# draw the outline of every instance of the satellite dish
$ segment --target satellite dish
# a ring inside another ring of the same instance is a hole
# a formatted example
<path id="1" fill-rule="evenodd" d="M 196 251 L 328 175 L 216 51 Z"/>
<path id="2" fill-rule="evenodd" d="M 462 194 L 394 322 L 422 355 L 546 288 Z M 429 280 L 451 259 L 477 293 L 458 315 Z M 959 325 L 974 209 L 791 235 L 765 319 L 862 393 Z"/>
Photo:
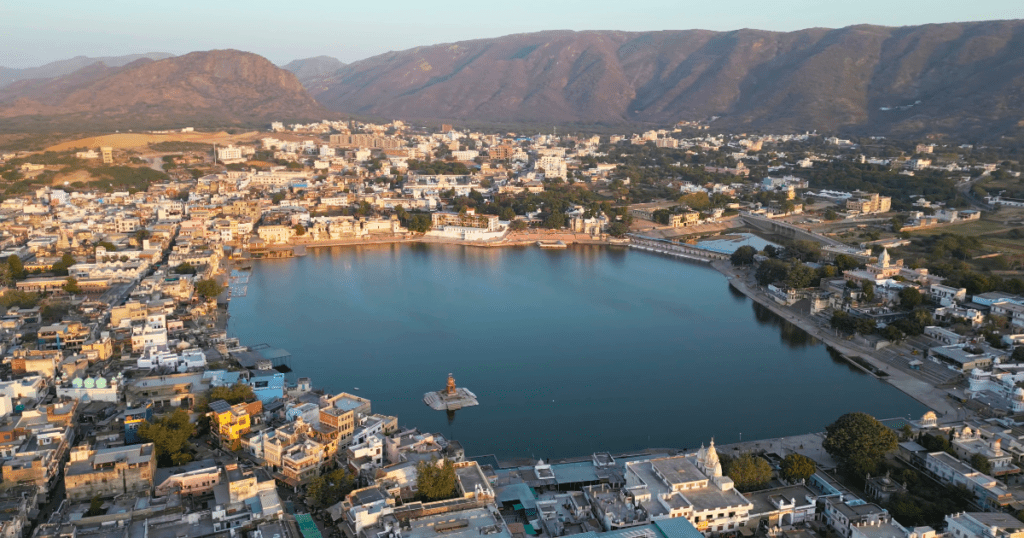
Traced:
<path id="1" fill-rule="evenodd" d="M 107 380 L 101 377 L 96 380 L 96 388 L 102 389 L 107 387 Z"/>
<path id="2" fill-rule="evenodd" d="M 83 382 L 81 378 L 75 377 L 72 382 L 72 387 L 75 388 L 81 388 L 83 384 Z"/>
<path id="3" fill-rule="evenodd" d="M 84 388 L 90 389 L 95 387 L 95 383 L 94 379 L 90 378 L 86 378 L 84 381 Z"/>

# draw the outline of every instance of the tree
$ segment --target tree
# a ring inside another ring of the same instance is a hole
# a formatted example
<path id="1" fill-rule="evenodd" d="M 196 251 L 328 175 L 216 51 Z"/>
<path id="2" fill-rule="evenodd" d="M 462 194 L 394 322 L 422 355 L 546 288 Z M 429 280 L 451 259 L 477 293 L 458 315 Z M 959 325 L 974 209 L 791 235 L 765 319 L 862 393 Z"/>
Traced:
<path id="1" fill-rule="evenodd" d="M 875 298 L 875 288 L 874 283 L 868 281 L 864 281 L 862 288 L 863 294 L 865 301 L 869 302 L 873 302 Z"/>
<path id="2" fill-rule="evenodd" d="M 68 293 L 75 294 L 79 293 L 82 291 L 77 281 L 74 277 L 68 277 L 63 287 L 64 291 Z"/>
<path id="3" fill-rule="evenodd" d="M 560 211 L 554 211 L 545 219 L 544 224 L 545 227 L 551 229 L 561 229 L 565 224 L 565 218 L 564 214 Z"/>
<path id="4" fill-rule="evenodd" d="M 223 289 L 214 279 L 205 279 L 198 282 L 195 287 L 197 293 L 204 298 L 207 299 L 215 297 L 221 293 Z"/>
<path id="5" fill-rule="evenodd" d="M 134 238 L 137 244 L 141 247 L 143 241 L 148 239 L 152 236 L 151 232 L 143 228 L 136 231 L 134 235 Z"/>
<path id="6" fill-rule="evenodd" d="M 116 252 L 118 248 L 114 244 L 108 241 L 101 241 L 95 244 L 96 247 L 102 247 L 108 252 Z"/>
<path id="7" fill-rule="evenodd" d="M 980 453 L 974 453 L 970 460 L 971 467 L 980 472 L 987 475 L 991 474 L 992 470 L 992 466 L 991 463 L 987 457 Z"/>
<path id="8" fill-rule="evenodd" d="M 922 295 L 918 289 L 911 287 L 905 287 L 899 292 L 900 306 L 907 310 L 912 310 L 922 303 Z"/>
<path id="9" fill-rule="evenodd" d="M 830 221 L 839 219 L 838 213 L 834 209 L 830 208 L 825 211 L 823 217 L 824 219 Z"/>
<path id="10" fill-rule="evenodd" d="M 621 237 L 628 233 L 629 229 L 628 225 L 622 222 L 613 222 L 608 229 L 608 233 L 613 236 L 617 237 Z"/>
<path id="11" fill-rule="evenodd" d="M 756 253 L 756 249 L 754 247 L 747 245 L 743 245 L 736 249 L 730 257 L 731 262 L 733 266 L 745 265 L 749 265 L 753 264 Z"/>
<path id="12" fill-rule="evenodd" d="M 884 335 L 888 341 L 895 343 L 899 343 L 905 340 L 906 335 L 899 328 L 891 324 L 886 326 L 884 333 Z"/>
<path id="13" fill-rule="evenodd" d="M 509 225 L 510 231 L 522 231 L 527 229 L 528 225 L 526 221 L 522 220 L 513 220 Z"/>
<path id="14" fill-rule="evenodd" d="M 306 496 L 316 507 L 325 508 L 335 504 L 340 501 L 354 489 L 355 481 L 353 476 L 341 468 L 329 472 L 313 479 L 307 488 Z"/>
<path id="15" fill-rule="evenodd" d="M 842 272 L 853 269 L 857 268 L 860 264 L 856 259 L 851 256 L 844 254 L 840 254 L 835 257 L 835 264 L 839 271 Z"/>
<path id="16" fill-rule="evenodd" d="M 174 268 L 173 270 L 176 274 L 180 274 L 195 275 L 197 272 L 196 268 L 187 262 L 183 262 Z"/>
<path id="17" fill-rule="evenodd" d="M 299 236 L 305 235 L 306 231 L 305 227 L 301 224 L 295 224 L 293 227 L 294 230 L 296 235 Z"/>
<path id="18" fill-rule="evenodd" d="M 64 276 L 68 275 L 68 268 L 76 263 L 76 261 L 70 253 L 64 253 L 59 261 L 52 265 L 52 272 L 58 276 Z"/>
<path id="19" fill-rule="evenodd" d="M 742 492 L 747 492 L 766 488 L 771 479 L 772 473 L 770 464 L 764 459 L 749 453 L 744 453 L 730 463 L 728 475 L 734 482 L 736 488 Z"/>
<path id="20" fill-rule="evenodd" d="M 422 461 L 417 464 L 417 488 L 421 499 L 428 502 L 453 498 L 456 494 L 456 480 L 454 466 L 451 460 L 446 458 L 440 461 L 433 457 L 430 461 Z"/>
<path id="21" fill-rule="evenodd" d="M 866 413 L 856 412 L 843 415 L 834 423 L 826 427 L 826 437 L 822 446 L 830 455 L 838 461 L 840 470 L 851 477 L 862 477 L 869 473 L 877 473 L 879 464 L 886 453 L 897 447 L 898 439 L 894 432 Z"/>
<path id="22" fill-rule="evenodd" d="M 21 280 L 25 278 L 25 273 L 24 266 L 20 258 L 16 255 L 10 255 L 7 260 L 11 276 L 16 280 Z"/>
<path id="23" fill-rule="evenodd" d="M 237 383 L 229 387 L 225 386 L 214 387 L 210 390 L 209 397 L 209 401 L 223 400 L 231 405 L 243 402 L 255 401 L 255 396 L 252 389 L 248 384 L 241 383 Z"/>
<path id="24" fill-rule="evenodd" d="M 93 497 L 90 501 L 90 507 L 86 513 L 86 517 L 91 517 L 101 515 L 103 515 L 102 505 L 103 503 L 98 495 Z"/>
<path id="25" fill-rule="evenodd" d="M 176 409 L 173 414 L 164 417 L 154 423 L 144 422 L 138 431 L 140 437 L 154 444 L 158 467 L 165 467 L 179 465 L 192 461 L 191 445 L 189 441 L 194 429 L 189 420 L 189 415 L 184 409 Z"/>
<path id="26" fill-rule="evenodd" d="M 800 454 L 793 453 L 786 456 L 781 463 L 781 474 L 784 479 L 791 482 L 795 482 L 808 479 L 813 475 L 816 470 L 816 464 L 812 459 Z"/>
<path id="27" fill-rule="evenodd" d="M 953 452 L 948 438 L 942 435 L 925 434 L 920 436 L 918 442 L 930 452 Z"/>
<path id="28" fill-rule="evenodd" d="M 1013 351 L 1010 357 L 1013 362 L 1024 362 L 1024 345 L 1018 345 Z"/>

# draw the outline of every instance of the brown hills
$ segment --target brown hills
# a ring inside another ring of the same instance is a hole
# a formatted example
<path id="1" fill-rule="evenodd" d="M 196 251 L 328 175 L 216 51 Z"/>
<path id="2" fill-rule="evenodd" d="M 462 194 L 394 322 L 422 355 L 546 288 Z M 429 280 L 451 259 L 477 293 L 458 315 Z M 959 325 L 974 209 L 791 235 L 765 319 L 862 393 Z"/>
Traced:
<path id="1" fill-rule="evenodd" d="M 80 129 L 151 129 L 179 127 L 189 125 L 197 127 L 220 127 L 266 123 L 273 120 L 298 121 L 316 120 L 333 116 L 312 99 L 293 74 L 276 66 L 261 56 L 241 51 L 220 50 L 194 53 L 160 60 L 141 59 L 120 67 L 110 67 L 99 62 L 59 78 L 20 81 L 0 89 L 0 117 L 9 129 L 75 128 Z"/>
<path id="2" fill-rule="evenodd" d="M 438 45 L 388 53 L 343 66 L 331 75 L 315 77 L 307 86 L 321 104 L 342 113 L 409 119 L 442 119 L 546 124 L 602 124 L 645 123 L 664 125 L 683 120 L 706 120 L 719 115 L 714 126 L 732 130 L 852 132 L 872 134 L 947 134 L 987 137 L 1019 131 L 1024 111 L 1024 21 L 995 21 L 902 27 L 856 26 L 839 29 L 816 28 L 786 33 L 749 30 L 718 32 L 695 30 L 633 33 L 612 31 L 532 33 Z"/>

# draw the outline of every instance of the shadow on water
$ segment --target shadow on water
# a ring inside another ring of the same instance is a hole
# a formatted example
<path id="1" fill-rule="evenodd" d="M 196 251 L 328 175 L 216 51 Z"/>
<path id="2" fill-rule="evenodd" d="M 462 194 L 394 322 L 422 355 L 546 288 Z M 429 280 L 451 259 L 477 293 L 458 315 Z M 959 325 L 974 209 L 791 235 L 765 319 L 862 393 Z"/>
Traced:
<path id="1" fill-rule="evenodd" d="M 826 346 L 826 349 L 833 363 L 845 366 L 849 371 L 854 372 L 860 375 L 866 376 L 870 375 L 860 368 L 856 366 L 842 356 L 840 352 L 830 346 Z"/>
<path id="2" fill-rule="evenodd" d="M 796 349 L 816 345 L 820 343 L 816 338 L 796 325 L 782 318 L 766 307 L 756 301 L 752 301 L 752 306 L 756 321 L 761 325 L 770 325 L 778 327 L 780 331 L 780 340 L 789 347 Z"/>
<path id="3" fill-rule="evenodd" d="M 448 425 L 451 426 L 454 422 L 456 414 L 456 411 L 452 410 L 446 410 L 446 414 L 447 420 Z"/>
<path id="4" fill-rule="evenodd" d="M 731 282 L 728 282 L 727 285 L 730 295 L 737 303 L 744 303 L 747 299 L 746 295 L 740 290 L 733 286 Z"/>

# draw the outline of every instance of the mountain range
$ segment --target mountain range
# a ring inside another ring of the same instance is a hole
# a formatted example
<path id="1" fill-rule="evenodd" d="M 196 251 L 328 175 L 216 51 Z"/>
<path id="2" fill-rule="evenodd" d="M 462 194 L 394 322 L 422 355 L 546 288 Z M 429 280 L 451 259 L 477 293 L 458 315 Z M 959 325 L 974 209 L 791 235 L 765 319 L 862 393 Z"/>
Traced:
<path id="1" fill-rule="evenodd" d="M 173 54 L 158 52 L 111 57 L 94 57 L 78 56 L 73 58 L 52 62 L 41 66 L 28 68 L 12 68 L 0 67 L 0 88 L 20 80 L 52 78 L 68 75 L 85 67 L 98 63 L 111 67 L 119 67 L 143 58 L 158 60 L 174 56 Z"/>
<path id="2" fill-rule="evenodd" d="M 65 76 L 47 79 L 22 80 L 0 89 L 0 117 L 9 129 L 90 129 L 99 130 L 172 128 L 181 126 L 210 127 L 262 124 L 281 119 L 309 121 L 337 115 L 322 108 L 301 85 L 295 75 L 276 66 L 261 56 L 246 52 L 227 50 L 192 53 L 159 60 L 143 58 L 116 68 L 96 62 Z"/>
<path id="3" fill-rule="evenodd" d="M 237 51 L 214 51 L 158 60 L 139 59 L 120 67 L 95 62 L 68 75 L 42 80 L 23 80 L 0 89 L 0 117 L 26 124 L 73 117 L 110 123 L 124 119 L 156 125 L 193 117 L 197 125 L 219 122 L 234 124 L 273 119 L 290 121 L 342 115 L 419 120 L 550 125 L 665 126 L 681 121 L 707 121 L 718 130 L 787 132 L 811 130 L 832 133 L 895 135 L 951 135 L 978 139 L 1022 134 L 1024 121 L 1024 21 L 1013 20 L 898 27 L 869 26 L 777 32 L 744 29 L 728 32 L 693 30 L 649 32 L 587 31 L 551 31 L 435 45 L 388 53 L 346 64 L 326 56 L 297 60 L 279 68 L 260 57 Z"/>

